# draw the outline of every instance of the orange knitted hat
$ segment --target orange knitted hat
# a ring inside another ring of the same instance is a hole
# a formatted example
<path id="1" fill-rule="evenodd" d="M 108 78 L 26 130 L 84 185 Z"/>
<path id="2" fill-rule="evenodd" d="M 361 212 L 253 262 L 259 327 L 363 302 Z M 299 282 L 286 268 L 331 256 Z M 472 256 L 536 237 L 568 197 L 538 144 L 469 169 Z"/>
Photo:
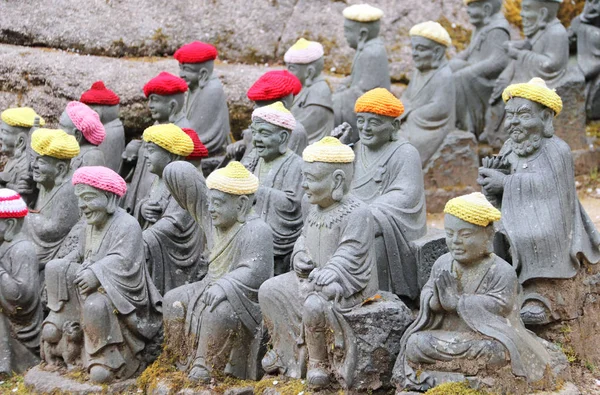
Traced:
<path id="1" fill-rule="evenodd" d="M 395 118 L 403 114 L 404 111 L 404 107 L 401 101 L 385 88 L 376 88 L 367 92 L 360 97 L 358 99 L 355 103 L 355 107 L 354 109 L 355 113 L 372 113 Z"/>

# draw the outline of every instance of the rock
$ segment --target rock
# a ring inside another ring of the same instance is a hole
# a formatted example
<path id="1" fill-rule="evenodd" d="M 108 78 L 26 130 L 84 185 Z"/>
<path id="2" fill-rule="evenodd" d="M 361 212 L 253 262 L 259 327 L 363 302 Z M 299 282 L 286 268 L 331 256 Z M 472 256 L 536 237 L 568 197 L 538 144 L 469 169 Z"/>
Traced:
<path id="1" fill-rule="evenodd" d="M 253 395 L 254 391 L 253 387 L 245 387 L 241 388 L 237 388 L 227 389 L 224 393 L 224 395 Z"/>
<path id="2" fill-rule="evenodd" d="M 31 388 L 38 393 L 66 393 L 75 395 L 94 394 L 102 393 L 105 394 L 118 394 L 131 392 L 135 393 L 137 390 L 135 379 L 130 379 L 112 384 L 108 386 L 96 385 L 89 382 L 81 382 L 55 371 L 48 371 L 43 369 L 38 365 L 29 370 L 24 377 L 24 382 L 25 386 Z"/>
<path id="3" fill-rule="evenodd" d="M 563 108 L 560 114 L 555 118 L 553 123 L 556 135 L 566 141 L 572 150 L 587 149 L 586 128 L 585 97 L 585 78 L 577 66 L 572 66 L 567 69 L 567 73 L 561 80 L 559 85 L 555 87 L 557 94 L 561 97 L 563 104 Z"/>
<path id="4" fill-rule="evenodd" d="M 579 395 L 582 393 L 581 392 L 574 384 L 570 382 L 566 382 L 562 387 L 561 389 L 553 392 L 549 392 L 545 391 L 541 392 L 536 392 L 535 395 Z"/>
<path id="5" fill-rule="evenodd" d="M 425 236 L 413 242 L 416 251 L 418 272 L 418 285 L 420 290 L 425 284 L 429 278 L 432 266 L 439 257 L 448 252 L 448 249 L 445 238 L 445 232 L 442 230 L 434 228 L 428 228 L 427 233 Z"/>
<path id="6" fill-rule="evenodd" d="M 576 175 L 589 175 L 594 168 L 598 169 L 600 165 L 600 148 L 592 146 L 592 148 L 578 150 L 572 151 Z"/>

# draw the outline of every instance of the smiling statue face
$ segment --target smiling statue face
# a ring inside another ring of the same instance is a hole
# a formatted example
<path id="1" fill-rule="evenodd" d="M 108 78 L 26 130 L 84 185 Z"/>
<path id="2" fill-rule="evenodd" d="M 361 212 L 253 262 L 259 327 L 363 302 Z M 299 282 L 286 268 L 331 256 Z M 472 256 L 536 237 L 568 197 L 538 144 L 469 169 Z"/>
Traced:
<path id="1" fill-rule="evenodd" d="M 440 57 L 439 53 L 442 52 L 441 46 L 433 41 L 421 36 L 411 36 L 412 57 L 417 69 L 422 72 L 428 71 L 436 67 Z"/>
<path id="2" fill-rule="evenodd" d="M 236 195 L 226 193 L 215 189 L 211 189 L 208 194 L 209 200 L 209 205 L 208 210 L 212 220 L 213 226 L 220 229 L 229 229 L 237 222 L 239 210 L 239 204 L 238 200 L 240 197 Z"/>
<path id="3" fill-rule="evenodd" d="M 36 155 L 33 160 L 32 165 L 32 175 L 34 182 L 42 184 L 46 184 L 53 183 L 59 175 L 61 170 L 59 165 L 64 161 L 48 156 L 44 156 Z"/>
<path id="4" fill-rule="evenodd" d="M 173 161 L 173 155 L 168 151 L 159 146 L 152 142 L 148 142 L 146 145 L 145 155 L 148 160 L 149 171 L 161 177 L 166 166 Z"/>
<path id="5" fill-rule="evenodd" d="M 475 1 L 467 4 L 467 11 L 469 18 L 470 23 L 477 27 L 479 27 L 483 25 L 486 14 L 484 7 L 486 3 L 485 1 Z"/>
<path id="6" fill-rule="evenodd" d="M 541 28 L 543 23 L 543 19 L 540 11 L 543 7 L 543 4 L 541 2 L 534 0 L 522 0 L 522 8 L 520 14 L 522 18 L 522 26 L 524 35 L 529 38 L 534 36 Z"/>
<path id="7" fill-rule="evenodd" d="M 394 118 L 371 113 L 357 113 L 357 125 L 361 144 L 362 144 L 372 149 L 376 149 L 381 147 L 390 141 L 395 129 L 393 124 Z"/>
<path id="8" fill-rule="evenodd" d="M 545 126 L 544 121 L 541 116 L 543 109 L 541 105 L 523 98 L 515 97 L 508 101 L 505 108 L 505 129 L 512 141 L 513 149 L 518 156 L 527 156 L 535 152 L 540 147 Z"/>
<path id="9" fill-rule="evenodd" d="M 303 87 L 305 84 L 309 65 L 307 64 L 286 63 L 287 69 L 287 70 L 298 78 L 302 85 Z"/>
<path id="10" fill-rule="evenodd" d="M 179 75 L 187 84 L 189 89 L 193 90 L 198 87 L 200 74 L 200 70 L 202 69 L 202 63 L 183 63 L 179 65 Z"/>
<path id="11" fill-rule="evenodd" d="M 150 111 L 152 119 L 159 122 L 164 122 L 168 121 L 171 114 L 171 96 L 163 96 L 155 94 L 151 94 L 148 99 L 148 107 Z"/>
<path id="12" fill-rule="evenodd" d="M 476 225 L 462 220 L 450 214 L 446 214 L 444 220 L 444 224 L 446 236 L 446 243 L 453 258 L 458 262 L 462 264 L 470 264 L 475 263 L 488 256 L 492 253 L 491 242 L 493 235 L 493 229 Z"/>
<path id="13" fill-rule="evenodd" d="M 12 157 L 15 153 L 15 149 L 20 137 L 25 138 L 26 134 L 18 130 L 22 128 L 14 127 L 9 125 L 4 122 L 0 122 L 0 152 L 8 157 Z"/>
<path id="14" fill-rule="evenodd" d="M 310 203 L 320 206 L 322 208 L 326 208 L 337 202 L 332 198 L 332 193 L 335 186 L 335 183 L 333 175 L 334 170 L 332 164 L 317 162 L 304 162 L 302 169 L 303 176 L 302 187 L 305 191 L 305 195 Z"/>
<path id="15" fill-rule="evenodd" d="M 107 193 L 103 191 L 85 184 L 77 184 L 75 187 L 75 193 L 78 199 L 78 205 L 88 224 L 98 226 L 103 225 L 107 220 L 109 216 L 108 210 L 109 200 Z"/>
<path id="16" fill-rule="evenodd" d="M 600 0 L 587 0 L 585 3 L 583 13 L 585 19 L 591 22 L 596 22 L 596 25 L 600 17 Z"/>
<path id="17" fill-rule="evenodd" d="M 252 134 L 252 141 L 258 155 L 268 162 L 273 160 L 280 156 L 286 150 L 290 132 L 278 126 L 270 124 L 261 119 L 257 118 L 252 123 L 250 127 Z"/>

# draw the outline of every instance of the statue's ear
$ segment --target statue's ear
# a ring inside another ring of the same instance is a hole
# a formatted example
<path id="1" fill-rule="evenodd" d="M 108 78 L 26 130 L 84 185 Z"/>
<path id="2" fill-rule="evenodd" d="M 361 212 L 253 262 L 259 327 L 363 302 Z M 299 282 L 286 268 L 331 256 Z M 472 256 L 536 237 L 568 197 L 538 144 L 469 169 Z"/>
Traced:
<path id="1" fill-rule="evenodd" d="M 65 162 L 61 161 L 57 163 L 56 167 L 60 175 L 65 175 L 68 171 L 68 166 Z"/>
<path id="2" fill-rule="evenodd" d="M 173 97 L 169 102 L 169 106 L 170 114 L 171 116 L 176 114 L 177 106 L 178 106 L 177 99 L 176 101 Z"/>
<path id="3" fill-rule="evenodd" d="M 315 65 L 311 65 L 307 67 L 305 82 L 305 84 L 307 87 L 312 85 L 312 83 L 316 75 L 316 70 L 314 66 Z"/>
<path id="4" fill-rule="evenodd" d="M 279 152 L 280 154 L 284 154 L 286 152 L 288 143 L 290 138 L 290 133 L 291 132 L 286 129 L 282 129 L 282 130 L 279 135 L 280 141 Z"/>
<path id="5" fill-rule="evenodd" d="M 553 110 L 552 110 L 548 108 L 544 108 L 541 112 L 541 118 L 544 124 L 544 127 L 543 136 L 549 138 L 553 136 L 554 135 L 554 131 L 553 124 L 554 114 Z"/>
<path id="6" fill-rule="evenodd" d="M 18 224 L 18 220 L 15 218 L 9 218 L 5 219 L 6 223 L 6 229 L 4 237 L 4 240 L 9 242 L 13 240 L 18 234 L 20 231 Z"/>
<path id="7" fill-rule="evenodd" d="M 540 27 L 545 27 L 549 13 L 548 9 L 546 7 L 542 7 L 539 11 Z"/>
<path id="8" fill-rule="evenodd" d="M 488 24 L 491 17 L 493 14 L 493 5 L 488 2 L 487 2 L 483 4 L 484 18 L 484 23 Z"/>
<path id="9" fill-rule="evenodd" d="M 119 198 L 116 194 L 108 192 L 106 192 L 106 194 L 108 201 L 107 208 L 107 212 L 110 214 L 114 214 L 116 211 L 118 207 Z"/>
<path id="10" fill-rule="evenodd" d="M 341 201 L 344 195 L 344 187 L 346 176 L 344 171 L 340 169 L 336 169 L 333 174 L 333 180 L 332 199 L 336 201 Z"/>
<path id="11" fill-rule="evenodd" d="M 392 126 L 393 126 L 395 130 L 399 130 L 401 124 L 400 117 L 396 117 L 392 122 Z"/>
<path id="12" fill-rule="evenodd" d="M 19 133 L 17 137 L 16 143 L 15 145 L 16 149 L 20 152 L 22 152 L 26 149 L 27 143 L 27 138 L 25 134 L 23 133 Z"/>
<path id="13" fill-rule="evenodd" d="M 250 210 L 252 203 L 251 199 L 246 195 L 242 195 L 238 197 L 237 202 L 237 221 L 243 224 L 246 220 L 247 215 Z"/>
<path id="14" fill-rule="evenodd" d="M 198 82 L 198 84 L 200 88 L 204 88 L 208 83 L 210 76 L 210 72 L 206 68 L 202 68 L 199 73 Z"/>
<path id="15" fill-rule="evenodd" d="M 363 27 L 359 30 L 358 45 L 357 49 L 361 50 L 366 42 L 367 42 L 369 36 L 369 32 L 368 28 L 364 27 Z"/>

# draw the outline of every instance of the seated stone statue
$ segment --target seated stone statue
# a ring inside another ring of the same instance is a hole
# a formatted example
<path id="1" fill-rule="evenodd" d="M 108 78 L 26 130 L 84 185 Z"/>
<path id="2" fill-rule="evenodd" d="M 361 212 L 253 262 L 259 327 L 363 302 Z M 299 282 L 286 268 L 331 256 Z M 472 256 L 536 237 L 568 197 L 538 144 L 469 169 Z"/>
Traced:
<path id="1" fill-rule="evenodd" d="M 98 148 L 102 151 L 105 161 L 105 165 L 115 171 L 119 171 L 122 158 L 121 156 L 125 148 L 125 136 L 124 127 L 119 117 L 119 110 L 120 98 L 112 90 L 107 89 L 103 81 L 97 81 L 92 84 L 91 88 L 83 93 L 80 98 L 80 102 L 84 103 L 94 110 L 98 114 L 103 125 L 106 133 L 104 140 L 99 144 Z"/>
<path id="2" fill-rule="evenodd" d="M 19 194 L 9 189 L 0 189 L 0 356 L 0 377 L 15 373 L 20 374 L 39 362 L 39 338 L 43 316 L 40 301 L 39 285 L 38 262 L 35 248 L 31 242 L 27 240 L 21 232 L 24 219 L 28 212 L 27 206 Z"/>
<path id="3" fill-rule="evenodd" d="M 185 160 L 191 163 L 201 171 L 203 170 L 201 166 L 203 158 L 207 158 L 209 156 L 209 152 L 199 138 L 197 133 L 193 129 L 187 128 L 182 128 L 183 131 L 189 136 L 193 143 L 193 151 L 189 155 L 185 157 Z"/>
<path id="4" fill-rule="evenodd" d="M 210 254 L 207 274 L 201 281 L 174 289 L 164 295 L 165 336 L 168 340 L 165 352 L 172 352 L 186 370 L 190 379 L 203 382 L 210 381 L 211 376 L 226 374 L 240 378 L 257 379 L 259 372 L 257 365 L 259 345 L 262 341 L 261 325 L 262 317 L 258 302 L 258 290 L 261 284 L 273 275 L 273 238 L 271 229 L 265 222 L 252 213 L 254 196 L 259 187 L 258 179 L 250 173 L 238 162 L 230 162 L 225 168 L 216 170 L 205 180 L 193 165 L 177 160 L 166 167 L 163 174 L 167 187 L 181 206 L 186 208 L 207 233 Z"/>
<path id="5" fill-rule="evenodd" d="M 49 314 L 42 325 L 42 359 L 49 365 L 85 368 L 94 383 L 108 383 L 118 379 L 126 379 L 142 371 L 145 367 L 143 354 L 147 343 L 154 339 L 161 326 L 160 304 L 162 300 L 145 270 L 141 228 L 137 221 L 118 206 L 118 201 L 126 192 L 126 183 L 120 176 L 106 167 L 80 167 L 74 174 L 72 180 L 79 204 L 87 223 L 80 236 L 78 248 L 64 258 L 49 262 L 46 268 L 46 281 Z"/>
<path id="6" fill-rule="evenodd" d="M 220 79 L 213 73 L 214 67 L 214 61 L 218 54 L 217 50 L 213 45 L 197 41 L 181 46 L 173 56 L 179 63 L 179 75 L 187 84 L 189 89 L 186 98 L 184 107 L 186 116 L 190 123 L 192 129 L 198 132 L 198 136 L 208 150 L 211 157 L 222 155 L 230 132 L 229 115 L 226 97 Z"/>
<path id="7" fill-rule="evenodd" d="M 453 76 L 456 93 L 456 127 L 479 136 L 483 133 L 485 126 L 485 115 L 496 79 L 508 64 L 509 59 L 504 49 L 504 45 L 510 38 L 509 25 L 502 12 L 502 0 L 467 0 L 466 2 L 470 23 L 475 27 L 468 48 L 458 54 L 450 60 L 449 65 L 453 72 Z"/>
<path id="8" fill-rule="evenodd" d="M 18 192 L 28 205 L 33 205 L 37 195 L 37 191 L 31 175 L 31 162 L 32 156 L 30 152 L 30 146 L 29 137 L 31 128 L 45 125 L 45 122 L 32 108 L 26 107 L 20 108 L 13 108 L 3 111 L 0 116 L 1 120 L 0 127 L 0 152 L 8 158 L 3 170 L 0 174 L 0 185 L 1 185 Z"/>
<path id="9" fill-rule="evenodd" d="M 379 87 L 390 89 L 391 85 L 387 54 L 383 40 L 378 37 L 380 30 L 380 19 L 384 14 L 382 10 L 366 4 L 348 6 L 343 12 L 344 20 L 344 35 L 349 46 L 356 51 L 352 65 L 351 75 L 343 83 L 333 95 L 334 118 L 334 125 L 339 125 L 346 121 L 354 129 L 352 142 L 358 140 L 356 129 L 356 120 L 354 110 L 354 104 L 361 95 L 370 90 Z"/>
<path id="10" fill-rule="evenodd" d="M 455 127 L 455 87 L 451 70 L 446 59 L 446 50 L 451 44 L 451 40 L 447 31 L 437 22 L 428 21 L 414 26 L 409 31 L 411 40 L 413 60 L 416 68 L 412 75 L 408 86 L 401 97 L 406 110 L 401 117 L 400 135 L 408 140 L 419 152 L 423 167 L 439 147 L 448 133 Z"/>
<path id="11" fill-rule="evenodd" d="M 29 239 L 34 243 L 37 253 L 40 266 L 40 274 L 42 282 L 44 278 L 44 268 L 47 262 L 55 258 L 63 242 L 73 226 L 77 223 L 79 216 L 76 197 L 73 192 L 73 187 L 70 182 L 71 177 L 70 164 L 71 160 L 79 154 L 79 146 L 75 138 L 62 130 L 46 129 L 37 129 L 32 133 L 30 142 L 34 155 L 32 166 L 33 174 L 33 181 L 37 183 L 39 191 L 37 199 L 30 214 L 26 217 L 24 229 Z"/>
<path id="12" fill-rule="evenodd" d="M 304 193 L 302 186 L 302 159 L 288 148 L 288 143 L 295 128 L 296 122 L 293 116 L 280 101 L 270 105 L 258 108 L 253 112 L 251 127 L 253 144 L 259 158 L 253 174 L 259 179 L 260 186 L 256 194 L 256 203 L 255 210 L 271 228 L 273 232 L 274 250 L 274 274 L 278 275 L 290 271 L 290 256 L 303 225 L 302 212 L 302 200 Z"/>
<path id="13" fill-rule="evenodd" d="M 202 256 L 205 244 L 203 233 L 192 217 L 174 199 L 164 183 L 163 176 L 164 168 L 170 163 L 181 160 L 194 150 L 192 139 L 175 124 L 153 125 L 144 131 L 145 153 L 149 167 L 149 171 L 157 176 L 147 196 L 138 205 L 140 212 L 137 217 L 141 218 L 146 261 L 149 274 L 161 295 L 172 289 L 198 280 L 199 274 L 203 274 Z"/>
<path id="14" fill-rule="evenodd" d="M 493 221 L 500 220 L 500 212 L 489 203 L 480 192 L 451 199 L 446 205 L 444 222 L 447 244 L 450 252 L 438 258 L 433 267 L 428 281 L 421 292 L 419 315 L 402 337 L 400 353 L 394 368 L 394 379 L 400 388 L 423 391 L 438 385 L 435 371 L 451 371 L 470 375 L 487 374 L 510 363 L 513 375 L 523 377 L 529 382 L 539 381 L 550 367 L 551 357 L 541 339 L 525 329 L 519 315 L 519 285 L 513 266 L 494 254 L 492 248 L 494 232 Z"/>
<path id="15" fill-rule="evenodd" d="M 295 119 L 305 127 L 308 138 L 308 143 L 313 143 L 328 135 L 334 126 L 333 104 L 331 96 L 331 90 L 328 83 L 321 75 L 324 65 L 324 52 L 321 44 L 301 38 L 285 53 L 284 60 L 289 71 L 297 77 L 302 84 L 302 90 L 294 99 L 291 111 Z"/>
<path id="16" fill-rule="evenodd" d="M 330 384 L 329 371 L 328 349 L 332 348 L 343 355 L 334 368 L 346 383 L 351 383 L 354 372 L 355 344 L 352 332 L 343 315 L 377 292 L 376 255 L 373 246 L 374 220 L 367 205 L 350 194 L 353 170 L 354 151 L 333 137 L 328 136 L 306 148 L 303 155 L 303 186 L 311 206 L 301 235 L 296 242 L 292 256 L 293 271 L 273 278 L 265 282 L 259 290 L 259 302 L 271 339 L 272 348 L 261 361 L 266 373 L 280 373 L 290 377 L 301 378 L 306 374 L 308 384 L 317 388 Z"/>
<path id="17" fill-rule="evenodd" d="M 62 114 L 59 121 L 59 128 L 66 132 L 66 133 L 75 137 L 79 145 L 80 151 L 79 155 L 71 160 L 71 171 L 74 172 L 80 167 L 85 166 L 104 166 L 105 162 L 103 151 L 99 149 L 98 145 L 102 143 L 106 135 L 104 127 L 100 120 L 99 115 L 85 104 L 76 101 L 72 101 L 67 105 L 66 109 Z"/>
<path id="18" fill-rule="evenodd" d="M 144 93 L 148 100 L 148 107 L 155 124 L 163 124 L 172 123 L 181 128 L 191 128 L 191 124 L 187 119 L 184 112 L 185 94 L 188 89 L 186 82 L 182 79 L 169 73 L 161 72 L 158 76 L 150 80 L 144 87 Z M 120 172 L 130 184 L 122 206 L 131 214 L 139 212 L 139 201 L 146 197 L 156 176 L 150 172 L 146 157 L 144 153 L 144 146 L 140 140 L 132 140 L 127 146 L 123 155 L 124 161 Z M 129 171 L 132 164 L 136 164 L 133 172 Z"/>
<path id="19" fill-rule="evenodd" d="M 556 16 L 562 0 L 522 0 L 521 11 L 523 33 L 526 38 L 520 41 L 509 41 L 505 43 L 505 48 L 510 59 L 509 64 L 499 76 L 495 84 L 490 100 L 490 104 L 486 116 L 486 126 L 482 140 L 487 140 L 493 147 L 501 147 L 508 137 L 505 133 L 504 122 L 504 103 L 501 97 L 505 88 L 511 84 L 526 82 L 535 77 L 543 78 L 550 87 L 555 87 L 566 72 L 569 55 L 568 33 Z"/>
<path id="20" fill-rule="evenodd" d="M 502 210 L 501 232 L 510 247 L 510 257 L 524 291 L 523 306 L 521 310 L 522 319 L 527 325 L 544 324 L 558 318 L 569 319 L 577 316 L 575 303 L 569 304 L 561 294 L 561 288 L 546 280 L 551 279 L 567 279 L 575 277 L 584 259 L 593 264 L 600 262 L 600 236 L 578 199 L 575 187 L 573 158 L 569 146 L 553 133 L 553 117 L 559 114 L 562 108 L 561 98 L 538 77 L 526 83 L 510 85 L 503 93 L 503 99 L 506 103 L 505 129 L 510 138 L 506 141 L 497 159 L 487 160 L 479 171 L 480 177 L 478 181 L 489 200 Z M 508 255 L 507 251 L 498 251 L 499 254 Z"/>

